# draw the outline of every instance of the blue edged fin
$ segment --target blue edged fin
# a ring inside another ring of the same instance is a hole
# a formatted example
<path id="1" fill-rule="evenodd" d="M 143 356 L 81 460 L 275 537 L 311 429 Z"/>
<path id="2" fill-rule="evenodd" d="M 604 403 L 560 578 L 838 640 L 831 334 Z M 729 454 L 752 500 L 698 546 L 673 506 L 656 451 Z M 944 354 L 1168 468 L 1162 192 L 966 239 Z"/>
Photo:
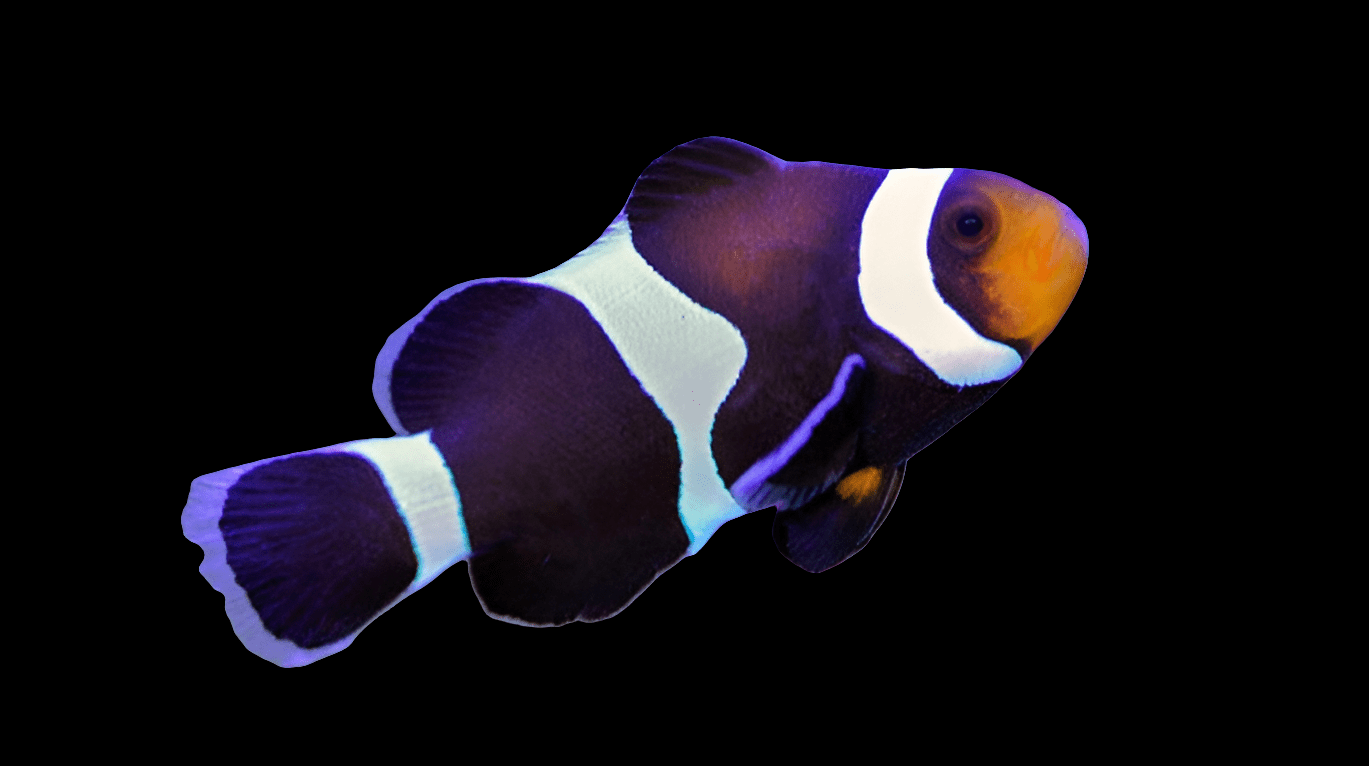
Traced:
<path id="1" fill-rule="evenodd" d="M 482 375 L 484 362 L 502 350 L 495 344 L 520 336 L 532 314 L 525 295 L 515 291 L 511 300 L 502 292 L 468 289 L 476 286 L 517 281 L 496 278 L 468 281 L 444 291 L 390 336 L 378 357 L 372 388 L 375 401 L 398 435 L 417 433 L 441 425 L 469 392 L 470 383 Z"/>
<path id="2" fill-rule="evenodd" d="M 346 648 L 370 622 L 455 562 L 469 555 L 458 499 L 448 471 L 426 433 L 408 437 L 366 440 L 252 463 L 196 478 L 182 517 L 183 533 L 206 552 L 199 571 L 225 598 L 226 610 L 237 636 L 251 652 L 286 668 L 308 664 Z"/>
<path id="3" fill-rule="evenodd" d="M 253 603 L 267 630 L 308 650 L 338 641 L 357 630 L 401 593 L 416 578 L 418 563 L 404 524 L 375 468 L 358 456 L 343 454 L 313 454 L 267 463 L 246 473 L 228 490 L 219 524 L 226 546 L 228 564 Z"/>
<path id="4" fill-rule="evenodd" d="M 777 512 L 772 528 L 772 536 L 780 552 L 797 566 L 814 573 L 830 569 L 855 554 L 868 543 L 885 519 L 898 496 L 906 466 L 905 462 L 887 466 L 865 466 L 849 473 L 810 504 L 798 509 Z"/>
<path id="5" fill-rule="evenodd" d="M 739 505 L 750 512 L 775 506 L 782 511 L 803 506 L 835 484 L 845 473 L 856 454 L 860 422 L 865 362 L 859 354 L 850 354 L 843 361 L 833 380 L 829 391 L 780 444 L 756 461 L 731 485 L 730 490 Z"/>

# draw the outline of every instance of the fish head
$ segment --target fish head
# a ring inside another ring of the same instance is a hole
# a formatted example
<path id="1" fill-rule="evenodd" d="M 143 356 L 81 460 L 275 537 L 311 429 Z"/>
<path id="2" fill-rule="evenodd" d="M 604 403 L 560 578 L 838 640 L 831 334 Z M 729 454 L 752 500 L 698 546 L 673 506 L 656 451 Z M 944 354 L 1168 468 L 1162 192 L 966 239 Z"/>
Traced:
<path id="1" fill-rule="evenodd" d="M 1055 328 L 1078 291 L 1088 263 L 1089 241 L 1085 226 L 1069 208 L 1055 198 L 1006 175 L 986 171 L 958 169 L 952 172 L 942 189 L 928 232 L 928 251 L 938 291 L 982 336 L 1014 347 L 1025 360 Z"/>

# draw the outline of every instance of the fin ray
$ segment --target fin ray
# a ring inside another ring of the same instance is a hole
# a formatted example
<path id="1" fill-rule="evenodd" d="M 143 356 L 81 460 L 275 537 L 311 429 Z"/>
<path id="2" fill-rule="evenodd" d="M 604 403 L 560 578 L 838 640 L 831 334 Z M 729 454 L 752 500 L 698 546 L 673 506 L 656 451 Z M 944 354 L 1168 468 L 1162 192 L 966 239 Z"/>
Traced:
<path id="1" fill-rule="evenodd" d="M 462 283 L 441 293 L 418 315 L 391 335 L 378 357 L 372 389 L 376 402 L 397 434 L 409 434 L 433 428 L 444 421 L 453 407 L 459 406 L 480 374 L 484 361 L 500 352 L 501 345 L 515 338 L 533 311 L 526 294 L 497 289 L 499 285 L 518 281 L 506 279 L 483 279 Z"/>
<path id="2" fill-rule="evenodd" d="M 734 140 L 717 137 L 708 137 L 694 140 L 676 147 L 651 163 L 639 177 L 625 207 L 634 223 L 646 223 L 667 216 L 680 207 L 692 204 L 692 199 L 707 195 L 715 189 L 731 186 L 770 167 L 780 167 L 783 161 L 759 149 Z"/>
<path id="3" fill-rule="evenodd" d="M 368 624 L 457 561 L 470 555 L 450 474 L 425 432 L 413 436 L 352 442 L 251 463 L 196 478 L 181 519 L 185 536 L 205 550 L 200 572 L 225 598 L 225 608 L 236 635 L 251 652 L 284 668 L 305 665 L 345 649 Z"/>

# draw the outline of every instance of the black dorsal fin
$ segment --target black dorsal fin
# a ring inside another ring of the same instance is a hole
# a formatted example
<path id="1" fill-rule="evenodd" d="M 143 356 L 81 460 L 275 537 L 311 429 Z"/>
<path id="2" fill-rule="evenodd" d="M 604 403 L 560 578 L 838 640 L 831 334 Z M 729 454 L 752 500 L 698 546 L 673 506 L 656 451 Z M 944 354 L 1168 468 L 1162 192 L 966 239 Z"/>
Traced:
<path id="1" fill-rule="evenodd" d="M 770 168 L 777 168 L 783 161 L 755 147 L 730 139 L 719 137 L 709 137 L 694 140 L 678 146 L 652 162 L 638 178 L 627 204 L 627 212 L 634 223 L 652 221 L 682 205 L 686 205 L 720 187 L 727 187 Z"/>
<path id="2" fill-rule="evenodd" d="M 821 572 L 833 567 L 855 554 L 867 544 L 887 516 L 899 493 L 906 467 L 905 463 L 882 466 L 868 465 L 848 473 L 841 481 L 804 507 L 777 513 L 772 528 L 772 536 L 780 552 L 793 563 L 810 572 Z"/>
<path id="3" fill-rule="evenodd" d="M 517 352 L 520 337 L 536 319 L 542 290 L 513 280 L 486 279 L 467 282 L 445 291 L 416 317 L 393 334 L 378 358 L 373 390 L 378 405 L 398 434 L 410 434 L 426 430 L 444 422 L 449 408 L 470 394 L 473 386 L 489 385 L 487 366 L 494 364 L 497 369 L 499 356 Z"/>

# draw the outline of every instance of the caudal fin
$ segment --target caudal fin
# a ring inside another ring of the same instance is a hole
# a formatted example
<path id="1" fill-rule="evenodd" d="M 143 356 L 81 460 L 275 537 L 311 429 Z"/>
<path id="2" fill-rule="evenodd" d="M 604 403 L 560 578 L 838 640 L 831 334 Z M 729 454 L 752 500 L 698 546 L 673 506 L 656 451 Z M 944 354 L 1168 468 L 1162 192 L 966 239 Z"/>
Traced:
<path id="1" fill-rule="evenodd" d="M 226 598 L 226 610 L 237 636 L 250 651 L 282 667 L 305 665 L 345 649 L 366 624 L 471 552 L 458 496 L 444 459 L 425 432 L 411 436 L 367 440 L 256 462 L 199 477 L 194 481 L 182 519 L 184 534 L 206 552 L 199 572 Z"/>

